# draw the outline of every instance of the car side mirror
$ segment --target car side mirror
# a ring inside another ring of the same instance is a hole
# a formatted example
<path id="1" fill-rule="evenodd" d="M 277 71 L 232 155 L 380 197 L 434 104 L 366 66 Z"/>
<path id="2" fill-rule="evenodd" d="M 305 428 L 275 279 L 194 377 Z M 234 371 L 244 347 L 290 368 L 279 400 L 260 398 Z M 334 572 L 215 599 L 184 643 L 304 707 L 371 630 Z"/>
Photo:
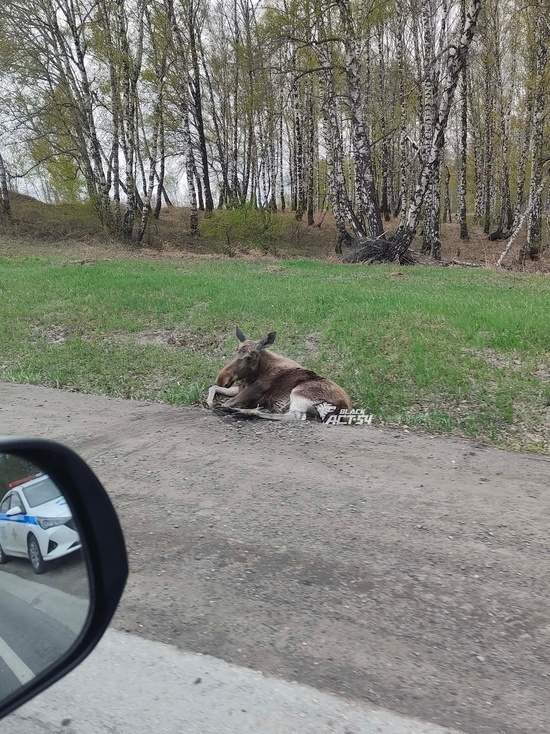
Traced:
<path id="1" fill-rule="evenodd" d="M 123 534 L 113 506 L 104 488 L 87 464 L 74 452 L 61 444 L 39 439 L 0 437 L 0 498 L 15 485 L 25 507 L 13 507 L 0 517 L 0 603 L 2 611 L 0 634 L 0 719 L 64 676 L 87 657 L 101 639 L 119 603 L 128 575 L 128 566 Z"/>

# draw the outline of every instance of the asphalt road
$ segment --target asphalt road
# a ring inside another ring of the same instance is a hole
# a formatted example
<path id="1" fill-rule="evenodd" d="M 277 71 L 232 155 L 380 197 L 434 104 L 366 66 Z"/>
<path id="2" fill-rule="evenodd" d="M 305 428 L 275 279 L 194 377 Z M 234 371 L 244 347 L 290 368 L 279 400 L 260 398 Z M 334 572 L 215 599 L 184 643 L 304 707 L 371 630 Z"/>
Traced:
<path id="1" fill-rule="evenodd" d="M 0 640 L 7 644 L 20 661 L 35 675 L 41 672 L 67 652 L 74 641 L 75 637 L 71 630 L 63 626 L 56 620 L 40 611 L 35 610 L 30 604 L 3 592 L 0 597 Z M 9 668 L 8 672 L 13 675 L 13 669 Z M 2 650 L 0 646 L 0 657 L 2 657 Z M 1 691 L 6 691 L 2 686 Z"/>
<path id="2" fill-rule="evenodd" d="M 231 665 L 212 657 L 183 652 L 171 646 L 109 629 L 93 654 L 71 674 L 1 722 L 2 734 L 370 734 L 456 734 L 460 733 L 318 691 L 313 688 L 265 676 L 255 671 Z"/>
<path id="3" fill-rule="evenodd" d="M 51 587 L 21 578 L 15 574 L 0 571 L 0 698 L 18 689 L 65 655 L 83 628 L 85 623 L 89 604 L 88 600 L 76 597 Z"/>
<path id="4" fill-rule="evenodd" d="M 111 494 L 125 530 L 131 564 L 131 579 L 114 623 L 118 629 L 189 652 L 202 653 L 339 696 L 362 706 L 372 705 L 471 734 L 530 734 L 549 731 L 550 619 L 549 458 L 508 453 L 457 438 L 437 438 L 403 431 L 309 425 L 237 424 L 217 418 L 205 410 L 124 401 L 4 383 L 0 387 L 0 421 L 4 432 L 54 437 L 76 448 L 91 464 Z"/>
<path id="5" fill-rule="evenodd" d="M 89 599 L 89 592 L 88 575 L 82 552 L 79 550 L 61 558 L 48 562 L 47 572 L 41 575 L 35 574 L 29 560 L 21 558 L 10 558 L 8 563 L 0 567 L 1 572 L 12 574 L 32 582 L 62 591 L 82 599 Z"/>

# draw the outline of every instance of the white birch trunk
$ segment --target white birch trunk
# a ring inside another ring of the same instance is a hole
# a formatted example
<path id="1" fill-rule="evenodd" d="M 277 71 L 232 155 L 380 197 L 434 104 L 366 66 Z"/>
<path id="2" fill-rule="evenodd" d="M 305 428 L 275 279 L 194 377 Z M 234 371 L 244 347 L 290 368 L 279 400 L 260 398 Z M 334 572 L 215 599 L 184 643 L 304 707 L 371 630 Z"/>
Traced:
<path id="1" fill-rule="evenodd" d="M 11 219 L 11 206 L 9 193 L 8 178 L 4 159 L 0 153 L 0 217 L 7 219 Z"/>
<path id="2" fill-rule="evenodd" d="M 524 261 L 527 256 L 533 259 L 539 255 L 542 247 L 542 200 L 540 187 L 542 176 L 543 158 L 542 158 L 546 100 L 547 96 L 545 83 L 548 55 L 548 43 L 550 36 L 550 27 L 546 13 L 547 7 L 545 0 L 539 0 L 536 4 L 537 14 L 535 22 L 536 58 L 534 88 L 534 98 L 533 119 L 531 141 L 531 177 L 529 195 L 529 215 L 527 221 L 527 236 L 525 244 L 521 251 L 520 259 Z"/>
<path id="3" fill-rule="evenodd" d="M 173 0 L 165 0 L 173 47 L 175 54 L 175 64 L 178 75 L 179 106 L 180 108 L 184 149 L 186 178 L 190 210 L 190 235 L 198 235 L 198 217 L 197 194 L 195 186 L 196 167 L 195 165 L 189 115 L 189 109 L 188 72 L 185 53 L 185 45 L 174 12 Z"/>
<path id="4" fill-rule="evenodd" d="M 420 153 L 422 164 L 426 163 L 430 152 L 434 132 L 437 101 L 437 77 L 434 30 L 433 26 L 436 16 L 433 0 L 422 0 L 422 37 L 423 59 L 422 79 L 423 95 L 422 122 L 423 130 Z M 426 190 L 424 202 L 424 222 L 422 252 L 434 256 L 441 250 L 439 235 L 440 201 L 440 147 L 437 156 L 437 160 L 434 164 L 432 174 Z"/>
<path id="5" fill-rule="evenodd" d="M 467 152 L 468 128 L 467 63 L 466 62 L 460 76 L 459 144 L 458 167 L 458 189 L 457 193 L 458 205 L 457 207 L 460 226 L 460 238 L 463 240 L 469 240 L 469 235 L 467 221 Z M 465 21 L 466 4 L 465 0 L 461 0 L 460 8 L 461 12 L 461 19 L 463 26 Z"/>
<path id="6" fill-rule="evenodd" d="M 445 81 L 442 85 L 432 139 L 426 158 L 422 163 L 418 181 L 414 192 L 396 233 L 388 243 L 368 243 L 356 253 L 355 258 L 370 261 L 381 260 L 390 262 L 401 259 L 410 246 L 417 229 L 424 197 L 438 165 L 443 144 L 445 131 L 456 88 L 473 38 L 481 6 L 481 0 L 471 0 L 458 44 L 449 47 L 445 67 Z"/>

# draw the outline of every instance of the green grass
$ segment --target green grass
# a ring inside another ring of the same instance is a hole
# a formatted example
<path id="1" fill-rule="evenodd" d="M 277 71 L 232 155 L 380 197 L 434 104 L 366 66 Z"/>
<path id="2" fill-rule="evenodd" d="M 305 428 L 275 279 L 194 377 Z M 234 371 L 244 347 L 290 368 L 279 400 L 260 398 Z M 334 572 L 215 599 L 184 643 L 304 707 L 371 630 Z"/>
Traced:
<path id="1" fill-rule="evenodd" d="M 377 267 L 368 268 L 303 261 L 154 261 L 119 259 L 84 265 L 43 257 L 0 258 L 0 379 L 31 383 L 109 395 L 186 404 L 198 401 L 235 345 L 235 323 L 254 339 L 275 328 L 278 332 L 276 349 L 335 379 L 348 390 L 354 405 L 374 414 L 376 422 L 422 427 L 431 431 L 456 432 L 515 448 L 548 451 L 550 412 L 550 281 L 544 276 L 462 269 Z M 177 345 L 167 344 L 170 333 Z"/>

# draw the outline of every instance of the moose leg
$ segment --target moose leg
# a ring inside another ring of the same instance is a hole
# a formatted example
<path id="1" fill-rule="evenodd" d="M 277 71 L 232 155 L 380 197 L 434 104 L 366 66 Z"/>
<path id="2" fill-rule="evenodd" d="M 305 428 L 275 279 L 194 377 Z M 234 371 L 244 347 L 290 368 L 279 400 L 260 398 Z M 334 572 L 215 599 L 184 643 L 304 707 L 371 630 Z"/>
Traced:
<path id="1" fill-rule="evenodd" d="M 272 413 L 264 411 L 259 408 L 251 409 L 235 408 L 229 407 L 225 404 L 214 408 L 214 412 L 220 415 L 227 415 L 237 419 L 261 419 L 275 421 L 288 421 L 305 420 L 306 416 L 294 411 L 290 411 L 284 414 L 278 413 Z"/>
<path id="2" fill-rule="evenodd" d="M 237 395 L 240 389 L 239 385 L 228 388 L 221 387 L 217 385 L 213 385 L 215 386 L 210 387 L 208 393 L 206 402 L 208 407 L 213 407 L 215 396 L 218 394 L 233 397 Z"/>
<path id="3" fill-rule="evenodd" d="M 224 405 L 232 408 L 241 405 L 260 405 L 263 397 L 266 391 L 266 387 L 260 380 L 245 387 L 227 401 Z"/>
<path id="4" fill-rule="evenodd" d="M 285 413 L 272 413 L 260 410 L 259 408 L 251 410 L 245 410 L 241 411 L 261 419 L 277 421 L 284 421 L 284 422 L 300 420 L 305 420 L 306 416 L 296 411 L 289 411 Z"/>
<path id="5" fill-rule="evenodd" d="M 259 408 L 253 409 L 237 409 L 236 418 L 240 413 L 240 415 L 252 418 L 258 418 L 268 420 L 274 420 L 279 421 L 283 419 L 283 415 L 279 414 L 274 414 L 269 412 L 263 411 Z"/>
<path id="6" fill-rule="evenodd" d="M 253 409 L 237 408 L 231 404 L 237 402 L 241 402 L 241 395 L 247 392 L 250 388 L 246 387 L 239 396 L 228 401 L 222 406 L 214 409 L 219 415 L 229 415 L 236 419 L 259 419 L 288 422 L 303 421 L 315 415 L 315 411 L 313 407 L 314 403 L 312 399 L 301 394 L 297 388 L 293 390 L 290 396 L 290 403 L 288 411 L 284 413 L 272 413 L 261 410 L 259 406 Z"/>

